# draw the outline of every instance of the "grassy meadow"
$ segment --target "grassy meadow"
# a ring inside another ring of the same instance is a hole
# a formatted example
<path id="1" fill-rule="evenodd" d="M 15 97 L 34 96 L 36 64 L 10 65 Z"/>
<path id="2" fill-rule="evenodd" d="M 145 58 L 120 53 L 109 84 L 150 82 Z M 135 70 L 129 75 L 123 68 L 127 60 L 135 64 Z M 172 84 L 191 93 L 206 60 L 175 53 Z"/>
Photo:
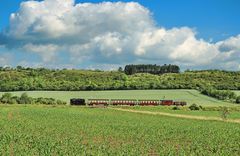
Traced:
<path id="1" fill-rule="evenodd" d="M 22 106 L 16 105 L 8 106 L 0 105 L 0 155 L 236 155 L 240 155 L 240 131 L 239 124 L 233 123 L 228 123 L 216 121 L 203 121 L 170 117 L 122 112 L 105 108 L 100 108 L 70 107 L 67 106 L 61 107 L 24 105 Z"/>
<path id="2" fill-rule="evenodd" d="M 163 99 L 182 100 L 188 102 L 188 104 L 193 104 L 193 103 L 204 106 L 236 106 L 234 104 L 218 100 L 204 95 L 200 94 L 200 92 L 195 90 L 124 90 L 120 91 L 27 91 L 28 95 L 32 97 L 45 97 L 59 99 L 65 101 L 69 103 L 70 98 L 83 98 L 87 99 L 94 98 L 98 98 L 103 99 L 101 98 L 114 99 L 151 99 L 156 100 Z M 12 92 L 13 95 L 17 95 L 19 96 L 24 92 Z M 0 95 L 4 94 L 0 91 Z"/>
<path id="3" fill-rule="evenodd" d="M 135 112 L 125 112 L 114 109 L 119 107 L 101 108 L 97 108 L 70 106 L 23 105 L 7 105 L 1 104 L 0 109 L 0 155 L 104 155 L 204 155 L 240 155 L 240 124 L 220 121 L 208 120 L 185 119 L 180 117 L 175 117 L 160 115 L 133 113 Z M 123 91 L 30 91 L 26 93 L 31 97 L 42 97 L 59 99 L 64 101 L 69 102 L 70 98 L 86 98 L 131 99 L 170 99 L 187 101 L 189 105 L 195 103 L 206 108 L 219 108 L 219 106 L 224 106 L 233 107 L 239 109 L 238 105 L 218 100 L 201 94 L 195 90 L 125 90 Z M 120 108 L 131 110 L 168 113 L 182 115 L 212 117 L 221 117 L 220 111 L 208 111 L 210 110 L 191 111 L 186 107 L 180 107 L 180 110 L 172 110 L 172 107 L 165 107 L 161 106 L 153 107 L 122 107 Z M 240 115 L 239 111 L 231 111 L 227 119 L 240 121 Z M 13 95 L 20 96 L 23 92 L 12 92 Z M 5 94 L 2 91 L 0 95 Z"/>
<path id="4" fill-rule="evenodd" d="M 233 91 L 237 94 L 236 95 L 240 96 L 240 91 Z"/>

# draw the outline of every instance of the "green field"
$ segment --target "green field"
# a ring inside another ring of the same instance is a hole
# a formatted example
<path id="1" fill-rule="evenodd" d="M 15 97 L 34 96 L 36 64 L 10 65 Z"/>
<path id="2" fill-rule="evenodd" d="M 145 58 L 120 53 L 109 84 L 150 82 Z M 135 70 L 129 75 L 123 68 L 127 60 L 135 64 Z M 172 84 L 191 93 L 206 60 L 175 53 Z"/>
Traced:
<path id="1" fill-rule="evenodd" d="M 194 103 L 199 105 L 208 106 L 237 106 L 233 104 L 215 99 L 201 94 L 198 91 L 194 90 L 125 90 L 123 91 L 70 91 L 33 91 L 27 92 L 29 96 L 34 97 L 48 97 L 62 100 L 68 102 L 69 102 L 70 98 L 83 98 L 87 99 L 92 98 L 97 98 L 118 99 L 155 99 L 153 100 L 165 99 L 182 100 L 188 102 L 188 104 L 192 104 Z M 13 92 L 14 95 L 20 95 L 24 92 Z M 4 93 L 0 93 L 0 95 L 2 94 Z"/>
<path id="2" fill-rule="evenodd" d="M 213 117 L 219 117 L 220 119 L 222 111 L 210 110 L 212 111 L 206 110 L 192 111 L 185 107 L 180 107 L 179 106 L 180 110 L 175 110 L 171 109 L 174 107 L 154 107 L 156 106 L 150 107 L 143 107 L 137 106 L 133 107 L 129 107 L 125 106 L 127 107 L 117 107 L 120 108 L 133 110 L 144 111 L 157 112 L 161 112 L 175 114 L 179 114 L 195 116 Z M 236 111 L 230 110 L 228 115 L 227 118 L 232 119 L 240 119 L 240 107 L 238 107 L 238 109 Z"/>
<path id="3" fill-rule="evenodd" d="M 0 105 L 0 155 L 236 155 L 240 155 L 240 131 L 239 124 L 213 121 L 203 121 L 170 117 L 122 112 L 105 108 L 94 108 L 64 107 L 20 105 L 6 106 Z"/>
<path id="4" fill-rule="evenodd" d="M 233 91 L 237 94 L 236 95 L 240 96 L 240 91 Z"/>

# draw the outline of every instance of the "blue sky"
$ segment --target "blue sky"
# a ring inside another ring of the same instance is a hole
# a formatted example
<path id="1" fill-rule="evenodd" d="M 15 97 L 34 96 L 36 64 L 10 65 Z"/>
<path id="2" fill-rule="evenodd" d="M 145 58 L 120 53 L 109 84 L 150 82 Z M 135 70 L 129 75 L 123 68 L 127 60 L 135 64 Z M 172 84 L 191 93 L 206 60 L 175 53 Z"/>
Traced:
<path id="1" fill-rule="evenodd" d="M 227 38 L 227 37 L 236 35 L 240 33 L 240 0 L 177 0 L 141 0 L 139 1 L 135 1 L 150 9 L 153 14 L 156 21 L 158 25 L 163 26 L 167 28 L 184 26 L 188 26 L 197 29 L 199 37 L 206 39 L 213 39 L 216 41 Z M 19 8 L 20 3 L 27 0 L 2 0 L 0 7 L 0 27 L 1 29 L 7 26 L 9 21 L 9 17 L 11 13 L 16 12 Z M 91 2 L 96 3 L 103 2 L 100 0 L 76 0 L 76 3 Z M 132 1 L 122 0 L 122 2 L 130 2 Z M 110 2 L 118 2 L 117 0 Z"/>
<path id="2" fill-rule="evenodd" d="M 198 50 L 200 51 L 192 55 L 195 57 L 205 57 L 209 52 L 218 49 L 230 49 L 230 51 L 220 51 L 209 54 L 209 57 L 215 57 L 207 63 L 203 61 L 195 64 L 188 58 L 184 58 L 187 54 L 181 49 L 179 49 L 167 52 L 172 54 L 165 58 L 161 56 L 163 52 L 158 55 L 160 62 L 155 61 L 149 55 L 157 55 L 147 51 L 160 51 L 164 47 L 155 48 L 164 43 L 154 41 L 149 37 L 140 43 L 154 42 L 154 45 L 144 45 L 145 49 L 140 52 L 134 52 L 129 55 L 120 55 L 122 49 L 125 49 L 120 46 L 116 53 L 112 54 L 106 53 L 112 49 L 108 47 L 101 42 L 98 47 L 91 48 L 95 51 L 106 54 L 105 56 L 100 55 L 101 61 L 93 57 L 84 62 L 87 56 L 83 56 L 82 52 L 74 52 L 68 53 L 65 51 L 69 51 L 69 47 L 72 49 L 73 44 L 63 48 L 58 48 L 60 45 L 53 45 L 56 41 L 43 39 L 44 43 L 37 41 L 33 42 L 29 41 L 24 42 L 24 44 L 18 47 L 9 45 L 4 40 L 8 40 L 12 42 L 16 42 L 16 36 L 6 37 L 0 41 L 0 45 L 5 46 L 0 49 L 0 58 L 10 65 L 24 64 L 29 65 L 33 64 L 32 59 L 35 62 L 46 64 L 50 67 L 61 67 L 65 65 L 72 67 L 102 67 L 109 66 L 114 67 L 128 63 L 172 63 L 178 63 L 185 68 L 201 69 L 202 68 L 215 68 L 219 67 L 225 69 L 239 70 L 239 62 L 229 56 L 230 55 L 235 58 L 239 56 L 239 48 L 236 44 L 240 40 L 238 35 L 240 34 L 240 0 L 164 0 L 141 0 L 139 1 L 133 1 L 152 13 L 143 13 L 143 16 L 148 16 L 156 25 L 149 26 L 159 30 L 162 28 L 168 32 L 175 28 L 183 32 L 175 34 L 179 40 L 182 39 L 181 35 L 184 31 L 189 32 L 189 36 L 185 38 L 188 42 L 189 41 L 188 37 L 192 39 L 191 46 L 195 45 Z M 10 25 L 9 18 L 11 13 L 16 13 L 20 10 L 20 3 L 25 2 L 22 0 L 2 0 L 0 7 L 0 28 L 2 31 Z M 51 44 L 51 50 L 56 49 L 59 51 L 57 55 L 51 54 L 59 59 L 53 61 L 49 58 L 40 58 L 45 54 L 38 51 L 43 47 L 45 51 L 46 47 L 42 46 L 36 50 L 36 46 L 43 45 L 47 45 Z M 74 5 L 81 3 L 100 3 L 103 1 L 97 0 L 76 0 Z M 111 54 L 113 58 L 119 55 L 124 61 L 118 61 L 115 64 L 108 60 L 112 59 L 110 56 Z M 186 46 L 182 44 L 170 45 L 166 44 L 164 48 L 169 49 Z M 15 55 L 10 57 L 14 63 L 10 63 L 3 58 L 10 55 Z M 104 33 L 101 32 L 90 38 L 83 40 L 91 40 L 98 37 Z M 121 1 L 124 5 L 128 5 L 130 1 L 123 0 Z M 155 38 L 158 38 L 159 32 L 154 30 Z M 135 47 L 131 47 L 133 50 L 143 46 L 138 44 Z M 184 27 L 190 28 L 191 32 L 187 30 L 180 30 Z M 114 32 L 121 34 L 126 34 L 115 29 Z M 78 65 L 70 63 L 73 61 L 79 61 Z M 125 46 L 129 46 L 122 42 L 116 45 L 122 44 Z M 148 20 L 148 17 L 138 20 Z M 100 21 L 107 24 L 110 21 Z M 139 9 L 139 7 L 135 5 L 134 9 Z M 19 23 L 14 23 L 18 28 Z M 89 49 L 86 53 L 92 53 Z M 80 60 L 74 60 L 77 56 Z M 141 16 L 141 12 L 140 14 L 136 14 L 136 16 Z M 21 12 L 27 11 L 26 7 L 23 11 Z M 84 35 L 79 32 L 79 36 Z M 38 36 L 34 36 L 36 40 L 37 40 Z M 216 64 L 221 60 L 221 64 Z M 98 17 L 97 12 L 94 16 Z M 133 59 L 125 58 L 128 56 Z M 102 8 L 105 6 L 96 6 Z M 123 36 L 123 37 L 127 38 L 130 36 Z M 82 43 L 78 43 L 78 45 L 83 45 Z M 119 2 L 117 1 L 108 1 L 111 2 Z M 229 57 L 225 60 L 222 58 Z M 71 39 L 75 39 L 73 35 Z M 46 9 L 51 10 L 51 7 Z M 76 19 L 80 18 L 80 14 L 77 18 Z M 64 58 L 69 56 L 69 59 Z M 28 49 L 21 47 L 28 47 Z M 109 33 L 106 30 L 103 31 Z M 45 43 L 49 41 L 49 44 Z M 50 62 L 56 62 L 53 64 Z M 213 44 L 209 46 L 208 44 Z M 202 53 L 198 55 L 197 53 Z"/>

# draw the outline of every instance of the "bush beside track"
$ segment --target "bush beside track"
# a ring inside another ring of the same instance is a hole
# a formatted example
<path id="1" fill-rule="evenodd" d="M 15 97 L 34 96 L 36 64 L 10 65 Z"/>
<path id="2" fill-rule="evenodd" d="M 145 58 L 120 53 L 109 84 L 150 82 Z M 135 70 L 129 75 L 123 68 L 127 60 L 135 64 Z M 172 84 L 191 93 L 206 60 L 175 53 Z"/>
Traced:
<path id="1" fill-rule="evenodd" d="M 67 103 L 63 101 L 54 99 L 52 98 L 42 98 L 44 97 L 35 98 L 29 97 L 27 93 L 23 93 L 20 97 L 16 96 L 12 96 L 12 94 L 10 93 L 5 93 L 5 95 L 4 93 L 0 99 L 0 104 L 37 104 L 54 105 L 66 105 Z"/>

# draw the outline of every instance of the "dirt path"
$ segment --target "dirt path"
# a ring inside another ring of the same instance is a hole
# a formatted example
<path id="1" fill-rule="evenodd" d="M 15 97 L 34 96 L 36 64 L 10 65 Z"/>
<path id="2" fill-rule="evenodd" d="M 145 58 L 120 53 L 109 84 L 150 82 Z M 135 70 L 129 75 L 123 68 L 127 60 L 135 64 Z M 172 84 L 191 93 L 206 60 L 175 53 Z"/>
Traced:
<path id="1" fill-rule="evenodd" d="M 133 110 L 120 108 L 115 108 L 109 107 L 108 109 L 116 110 L 120 111 L 136 113 L 142 114 L 157 115 L 173 117 L 189 119 L 201 120 L 216 121 L 228 122 L 235 123 L 239 123 L 240 125 L 240 119 L 231 119 L 223 120 L 222 118 L 218 117 L 214 117 L 198 116 L 188 115 L 178 114 L 174 114 L 162 112 L 158 112 L 144 111 Z"/>

